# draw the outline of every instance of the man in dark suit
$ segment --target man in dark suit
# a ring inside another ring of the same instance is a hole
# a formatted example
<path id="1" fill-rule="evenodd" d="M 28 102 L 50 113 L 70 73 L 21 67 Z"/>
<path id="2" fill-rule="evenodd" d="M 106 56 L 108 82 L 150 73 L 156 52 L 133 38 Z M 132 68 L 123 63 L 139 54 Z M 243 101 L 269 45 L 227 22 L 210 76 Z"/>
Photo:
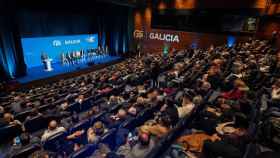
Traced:
<path id="1" fill-rule="evenodd" d="M 47 58 L 48 60 L 48 58 L 47 54 L 43 52 L 42 54 L 41 52 L 41 61 L 44 62 Z"/>

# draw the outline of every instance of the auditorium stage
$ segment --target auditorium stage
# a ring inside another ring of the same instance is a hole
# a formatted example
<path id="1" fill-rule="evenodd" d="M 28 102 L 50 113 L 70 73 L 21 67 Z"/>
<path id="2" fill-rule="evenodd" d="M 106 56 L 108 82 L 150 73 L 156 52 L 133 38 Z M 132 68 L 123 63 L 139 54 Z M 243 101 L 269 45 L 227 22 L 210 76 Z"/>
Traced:
<path id="1" fill-rule="evenodd" d="M 27 75 L 16 79 L 20 84 L 27 84 L 31 82 L 40 80 L 45 79 L 52 78 L 59 75 L 59 76 L 64 74 L 73 73 L 81 71 L 90 69 L 99 65 L 101 65 L 99 66 L 109 63 L 113 63 L 111 62 L 117 61 L 121 59 L 121 57 L 113 56 L 107 56 L 100 58 L 101 57 L 96 57 L 94 60 L 94 65 L 88 65 L 87 63 L 83 63 L 67 65 L 62 66 L 60 63 L 54 64 L 52 65 L 53 69 L 53 71 L 48 72 L 44 71 L 44 70 L 43 66 L 39 67 L 35 67 L 33 68 L 27 69 Z"/>

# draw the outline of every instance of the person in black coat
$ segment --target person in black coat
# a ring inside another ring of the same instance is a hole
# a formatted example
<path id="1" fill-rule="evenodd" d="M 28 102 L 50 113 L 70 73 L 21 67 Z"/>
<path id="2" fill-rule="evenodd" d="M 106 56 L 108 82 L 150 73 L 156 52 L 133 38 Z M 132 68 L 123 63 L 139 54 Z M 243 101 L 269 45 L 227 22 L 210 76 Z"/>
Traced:
<path id="1" fill-rule="evenodd" d="M 160 67 L 157 62 L 155 62 L 151 64 L 151 74 L 152 82 L 152 86 L 155 87 L 157 86 L 157 79 L 160 73 Z"/>
<path id="2" fill-rule="evenodd" d="M 170 99 L 166 99 L 165 102 L 165 104 L 161 107 L 160 112 L 162 116 L 168 116 L 170 120 L 171 124 L 172 125 L 176 125 L 179 120 L 179 117 L 177 109 L 174 102 Z"/>

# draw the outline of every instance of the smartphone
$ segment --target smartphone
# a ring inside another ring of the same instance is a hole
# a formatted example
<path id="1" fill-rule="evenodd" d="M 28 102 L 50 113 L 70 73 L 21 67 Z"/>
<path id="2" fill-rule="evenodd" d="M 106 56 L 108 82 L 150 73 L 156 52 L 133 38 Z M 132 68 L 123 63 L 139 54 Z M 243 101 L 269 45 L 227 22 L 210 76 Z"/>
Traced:
<path id="1" fill-rule="evenodd" d="M 20 137 L 18 135 L 15 139 L 15 145 L 20 145 L 21 144 Z"/>

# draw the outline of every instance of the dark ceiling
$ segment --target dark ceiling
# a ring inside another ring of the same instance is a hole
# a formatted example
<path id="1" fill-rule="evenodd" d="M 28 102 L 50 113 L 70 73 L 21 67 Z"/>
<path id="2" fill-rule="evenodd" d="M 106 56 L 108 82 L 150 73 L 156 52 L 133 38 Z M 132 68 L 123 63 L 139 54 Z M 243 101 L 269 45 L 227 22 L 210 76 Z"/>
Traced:
<path id="1" fill-rule="evenodd" d="M 11 12 L 22 8 L 33 9 L 37 9 L 58 10 L 87 10 L 94 9 L 95 7 L 107 5 L 118 5 L 128 7 L 136 7 L 145 5 L 145 0 L 0 0 L 0 12 L 7 12 L 5 11 Z"/>

